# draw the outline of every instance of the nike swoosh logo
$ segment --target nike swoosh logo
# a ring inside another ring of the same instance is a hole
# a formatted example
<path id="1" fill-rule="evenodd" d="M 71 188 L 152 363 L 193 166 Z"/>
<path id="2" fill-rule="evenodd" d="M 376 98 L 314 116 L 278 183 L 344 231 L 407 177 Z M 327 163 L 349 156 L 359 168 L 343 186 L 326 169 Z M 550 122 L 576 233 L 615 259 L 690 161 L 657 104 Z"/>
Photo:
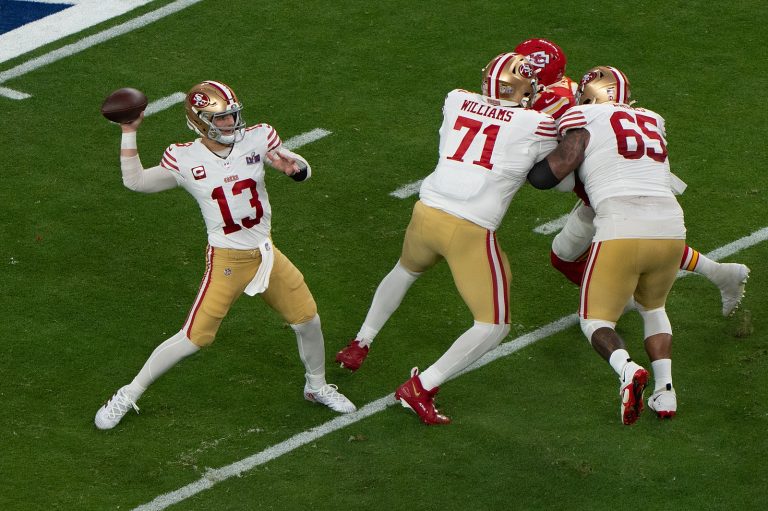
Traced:
<path id="1" fill-rule="evenodd" d="M 418 397 L 422 394 L 419 392 L 418 391 L 416 387 L 415 388 L 415 383 L 412 383 L 412 386 L 414 394 L 417 398 Z"/>
<path id="2" fill-rule="evenodd" d="M 545 105 L 548 105 L 554 102 L 557 99 L 554 97 L 550 97 L 543 100 L 543 101 Z"/>

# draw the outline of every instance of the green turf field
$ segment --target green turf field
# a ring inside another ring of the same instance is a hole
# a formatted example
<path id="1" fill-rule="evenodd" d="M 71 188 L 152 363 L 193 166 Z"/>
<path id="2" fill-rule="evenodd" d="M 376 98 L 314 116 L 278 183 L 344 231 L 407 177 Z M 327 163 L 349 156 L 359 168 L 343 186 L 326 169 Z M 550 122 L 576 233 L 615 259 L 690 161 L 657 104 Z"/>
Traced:
<path id="1" fill-rule="evenodd" d="M 378 282 L 394 265 L 415 198 L 399 199 L 389 194 L 434 169 L 443 97 L 453 88 L 479 89 L 480 70 L 491 58 L 532 35 L 552 38 L 568 53 L 568 75 L 576 78 L 598 63 L 620 67 L 632 82 L 634 99 L 666 117 L 671 169 L 690 185 L 682 198 L 690 245 L 706 254 L 768 226 L 764 91 L 768 89 L 768 61 L 764 58 L 766 3 L 755 0 L 728 3 L 667 1 L 609 2 L 350 2 L 205 0 L 161 20 L 0 84 L 33 95 L 24 101 L 0 97 L 0 200 L 4 217 L 0 227 L 0 510 L 127 510 L 206 478 L 211 487 L 186 498 L 173 497 L 171 510 L 535 510 L 580 509 L 727 510 L 768 508 L 768 408 L 763 394 L 768 386 L 767 243 L 758 243 L 727 257 L 753 269 L 742 310 L 733 318 L 722 318 L 718 289 L 697 275 L 678 280 L 666 305 L 675 330 L 674 373 L 679 415 L 665 423 L 646 412 L 632 428 L 620 425 L 615 377 L 574 325 L 443 385 L 437 404 L 455 420 L 449 427 L 426 427 L 401 407 L 391 406 L 230 478 L 215 472 L 335 419 L 335 413 L 302 400 L 303 373 L 292 331 L 258 299 L 238 300 L 211 348 L 183 362 L 150 388 L 139 403 L 141 415 L 130 414 L 111 432 L 93 427 L 95 409 L 115 390 L 131 380 L 156 345 L 180 329 L 204 271 L 205 229 L 196 203 L 181 189 L 149 196 L 123 188 L 118 164 L 119 130 L 100 117 L 99 106 L 106 93 L 123 86 L 139 87 L 154 101 L 209 78 L 226 82 L 239 94 L 248 123 L 270 122 L 285 140 L 319 127 L 333 133 L 298 150 L 313 166 L 313 179 L 300 185 L 273 172 L 268 178 L 275 242 L 303 272 L 319 306 L 325 332 L 329 379 L 360 407 L 392 393 L 414 366 L 429 366 L 472 321 L 443 264 L 418 281 L 376 341 L 366 365 L 354 375 L 331 364 L 333 354 L 358 331 Z M 549 237 L 532 230 L 569 212 L 574 196 L 524 187 L 515 198 L 498 236 L 513 269 L 511 341 L 576 311 L 579 291 L 549 266 Z M 192 140 L 179 105 L 146 118 L 137 138 L 144 166 L 156 165 L 168 143 Z M 170 2 L 157 1 L 124 16 L 0 65 L 1 72 Z M 618 325 L 633 354 L 644 362 L 640 317 L 629 315 Z M 142 509 L 164 509 L 159 500 Z"/>

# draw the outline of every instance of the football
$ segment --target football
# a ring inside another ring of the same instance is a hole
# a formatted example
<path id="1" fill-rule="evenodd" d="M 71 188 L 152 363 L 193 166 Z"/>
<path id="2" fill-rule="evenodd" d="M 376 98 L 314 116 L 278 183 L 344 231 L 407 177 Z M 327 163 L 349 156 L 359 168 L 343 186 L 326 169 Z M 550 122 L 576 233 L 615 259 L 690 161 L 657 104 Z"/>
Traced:
<path id="1" fill-rule="evenodd" d="M 134 88 L 121 88 L 108 95 L 102 104 L 101 109 L 102 115 L 109 120 L 118 123 L 126 123 L 134 120 L 147 108 L 148 100 L 144 93 Z"/>

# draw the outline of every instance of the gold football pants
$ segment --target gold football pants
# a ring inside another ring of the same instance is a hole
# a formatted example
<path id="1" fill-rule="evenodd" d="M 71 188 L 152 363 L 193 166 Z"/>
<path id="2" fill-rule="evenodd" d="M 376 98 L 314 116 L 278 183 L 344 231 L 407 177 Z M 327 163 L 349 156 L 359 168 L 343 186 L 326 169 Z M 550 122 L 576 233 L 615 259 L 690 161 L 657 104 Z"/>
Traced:
<path id="1" fill-rule="evenodd" d="M 207 247 L 206 270 L 197 295 L 183 329 L 189 339 L 198 346 L 203 347 L 212 343 L 223 319 L 249 283 L 253 278 L 261 263 L 261 255 L 259 250 L 240 250 L 210 247 Z M 290 324 L 300 324 L 313 318 L 317 312 L 316 303 L 304 280 L 302 273 L 294 266 L 288 258 L 273 245 L 274 253 L 274 262 L 267 290 L 261 294 L 264 301 Z"/>

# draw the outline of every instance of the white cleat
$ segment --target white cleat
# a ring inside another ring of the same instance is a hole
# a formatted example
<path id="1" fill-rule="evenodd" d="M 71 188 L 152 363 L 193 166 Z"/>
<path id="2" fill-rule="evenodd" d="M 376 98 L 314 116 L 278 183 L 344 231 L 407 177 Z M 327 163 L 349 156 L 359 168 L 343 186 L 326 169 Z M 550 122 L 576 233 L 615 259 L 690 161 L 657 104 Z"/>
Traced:
<path id="1" fill-rule="evenodd" d="M 133 399 L 128 395 L 127 386 L 121 388 L 97 411 L 94 422 L 97 428 L 101 430 L 105 430 L 114 428 L 131 408 L 138 413 L 139 409 Z"/>
<path id="2" fill-rule="evenodd" d="M 342 413 L 350 413 L 356 411 L 356 406 L 345 396 L 339 392 L 337 386 L 332 384 L 326 384 L 319 389 L 311 389 L 307 383 L 304 389 L 304 396 L 306 400 L 315 402 L 324 405 L 337 412 Z"/>
<path id="3" fill-rule="evenodd" d="M 648 405 L 651 410 L 655 411 L 660 419 L 671 418 L 676 415 L 677 403 L 675 390 L 668 383 L 667 387 L 653 393 L 648 400 Z"/>
<path id="4" fill-rule="evenodd" d="M 749 276 L 750 270 L 746 265 L 735 263 L 720 263 L 712 280 L 720 290 L 722 302 L 722 314 L 727 317 L 731 315 L 739 306 L 745 294 L 745 286 Z"/>

